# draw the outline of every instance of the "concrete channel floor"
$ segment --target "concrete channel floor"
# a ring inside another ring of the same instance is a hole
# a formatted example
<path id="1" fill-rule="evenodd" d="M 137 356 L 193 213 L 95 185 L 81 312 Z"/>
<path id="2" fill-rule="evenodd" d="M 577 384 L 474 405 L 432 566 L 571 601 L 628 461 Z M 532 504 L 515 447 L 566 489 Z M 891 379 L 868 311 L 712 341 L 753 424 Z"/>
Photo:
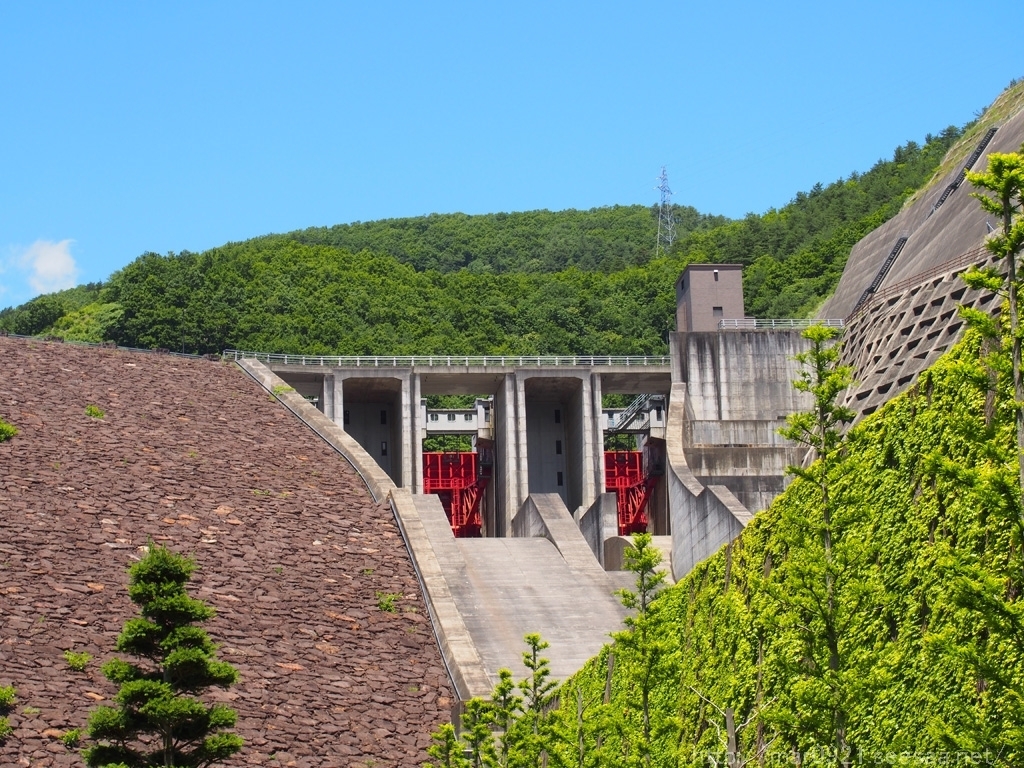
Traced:
<path id="1" fill-rule="evenodd" d="M 561 681 L 578 670 L 610 640 L 610 633 L 622 628 L 625 611 L 613 591 L 629 584 L 630 573 L 605 573 L 594 558 L 592 569 L 572 568 L 552 541 L 542 537 L 512 538 L 454 539 L 437 496 L 415 496 L 414 503 L 434 553 L 443 566 L 448 589 L 492 685 L 497 682 L 499 668 L 510 668 L 517 681 L 527 674 L 522 662 L 525 634 L 537 633 L 551 645 L 542 655 L 550 660 L 552 677 Z"/>

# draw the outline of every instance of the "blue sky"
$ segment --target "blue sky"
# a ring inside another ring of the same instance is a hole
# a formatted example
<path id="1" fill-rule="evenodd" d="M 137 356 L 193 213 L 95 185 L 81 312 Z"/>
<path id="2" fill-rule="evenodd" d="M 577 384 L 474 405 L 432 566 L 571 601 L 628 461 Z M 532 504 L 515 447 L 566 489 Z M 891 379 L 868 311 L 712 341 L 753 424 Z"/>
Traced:
<path id="1" fill-rule="evenodd" d="M 656 176 L 667 165 L 675 202 L 733 217 L 782 205 L 800 191 L 870 167 L 900 144 L 968 121 L 1024 70 L 1024 49 L 1019 44 L 1020 1 L 993 0 L 984 9 L 941 0 L 838 3 L 691 2 L 483 3 L 343 2 L 67 3 L 0 1 L 0 307 L 19 304 L 36 294 L 106 277 L 144 252 L 197 251 L 257 235 L 322 225 L 444 212 L 477 213 L 657 202 Z"/>

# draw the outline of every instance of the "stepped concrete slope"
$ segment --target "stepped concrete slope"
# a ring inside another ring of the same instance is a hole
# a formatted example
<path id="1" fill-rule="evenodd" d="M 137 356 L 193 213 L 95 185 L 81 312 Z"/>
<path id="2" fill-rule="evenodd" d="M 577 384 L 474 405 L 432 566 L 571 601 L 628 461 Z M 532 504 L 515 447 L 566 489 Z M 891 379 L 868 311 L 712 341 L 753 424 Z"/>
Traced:
<path id="1" fill-rule="evenodd" d="M 0 417 L 19 426 L 20 434 L 0 447 L 0 685 L 16 685 L 20 701 L 11 716 L 14 734 L 0 750 L 2 766 L 79 766 L 82 759 L 56 741 L 61 731 L 84 726 L 90 709 L 116 693 L 98 669 L 110 657 L 122 623 L 135 613 L 126 593 L 127 569 L 149 539 L 192 555 L 199 565 L 192 591 L 219 611 L 208 627 L 224 659 L 239 667 L 241 683 L 214 696 L 236 708 L 246 748 L 228 765 L 332 766 L 421 764 L 431 729 L 449 718 L 454 699 L 415 572 L 389 504 L 375 502 L 353 467 L 233 365 L 208 361 L 0 338 Z M 61 655 L 66 649 L 89 652 L 95 658 L 83 674 L 69 670 Z M 395 614 L 379 609 L 377 592 L 400 593 Z M 87 417 L 87 404 L 105 410 L 103 420 Z"/>

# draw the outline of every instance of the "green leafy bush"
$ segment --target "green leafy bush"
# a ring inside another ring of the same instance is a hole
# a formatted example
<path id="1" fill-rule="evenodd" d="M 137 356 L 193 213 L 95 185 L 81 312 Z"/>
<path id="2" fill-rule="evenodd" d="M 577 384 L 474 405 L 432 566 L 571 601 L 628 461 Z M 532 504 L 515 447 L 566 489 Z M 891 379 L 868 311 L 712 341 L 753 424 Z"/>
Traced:
<path id="1" fill-rule="evenodd" d="M 13 425 L 0 418 L 0 442 L 8 440 L 12 438 L 18 434 L 18 429 Z"/>
<path id="2" fill-rule="evenodd" d="M 105 415 L 105 412 L 97 406 L 91 404 L 86 406 L 85 411 L 86 415 L 92 418 L 99 419 L 103 419 Z"/>
<path id="3" fill-rule="evenodd" d="M 389 593 L 381 591 L 377 591 L 376 596 L 378 608 L 382 611 L 392 613 L 396 612 L 396 602 L 404 596 L 400 593 Z"/>
<path id="4" fill-rule="evenodd" d="M 1024 753 L 1024 603 L 1019 599 L 1024 562 L 1014 416 L 1008 344 L 987 355 L 974 332 L 920 377 L 916 386 L 849 431 L 826 465 L 809 468 L 734 541 L 658 597 L 650 609 L 648 634 L 662 644 L 655 659 L 622 636 L 561 687 L 549 745 L 561 762 L 578 764 L 579 750 L 629 763 L 641 756 L 645 727 L 640 693 L 649 689 L 650 765 L 724 764 L 730 751 L 738 761 L 791 762 L 793 754 L 833 754 L 839 725 L 846 748 L 859 755 L 906 754 L 921 763 L 986 751 L 1013 765 Z M 822 482 L 826 478 L 831 517 L 821 518 Z"/>
<path id="5" fill-rule="evenodd" d="M 75 728 L 67 731 L 59 738 L 66 748 L 73 749 L 79 745 L 82 737 L 82 730 L 79 728 Z"/>
<path id="6" fill-rule="evenodd" d="M 81 672 L 85 669 L 93 657 L 87 652 L 75 652 L 71 650 L 66 650 L 63 655 L 66 662 L 72 670 Z"/>

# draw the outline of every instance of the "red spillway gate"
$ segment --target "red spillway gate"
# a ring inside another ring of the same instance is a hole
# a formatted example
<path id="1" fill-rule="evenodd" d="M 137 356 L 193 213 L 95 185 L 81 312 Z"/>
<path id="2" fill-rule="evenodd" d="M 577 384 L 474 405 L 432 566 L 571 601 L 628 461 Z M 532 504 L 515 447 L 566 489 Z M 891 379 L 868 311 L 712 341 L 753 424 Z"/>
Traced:
<path id="1" fill-rule="evenodd" d="M 643 452 L 638 451 L 605 451 L 605 471 L 606 491 L 616 493 L 617 503 L 619 535 L 625 536 L 648 531 L 648 522 L 647 505 L 659 478 L 645 472 Z"/>
<path id="2" fill-rule="evenodd" d="M 482 524 L 480 505 L 484 491 L 490 478 L 484 471 L 491 469 L 485 461 L 480 461 L 477 452 L 424 452 L 423 457 L 424 492 L 438 494 L 456 537 L 481 537 Z"/>

